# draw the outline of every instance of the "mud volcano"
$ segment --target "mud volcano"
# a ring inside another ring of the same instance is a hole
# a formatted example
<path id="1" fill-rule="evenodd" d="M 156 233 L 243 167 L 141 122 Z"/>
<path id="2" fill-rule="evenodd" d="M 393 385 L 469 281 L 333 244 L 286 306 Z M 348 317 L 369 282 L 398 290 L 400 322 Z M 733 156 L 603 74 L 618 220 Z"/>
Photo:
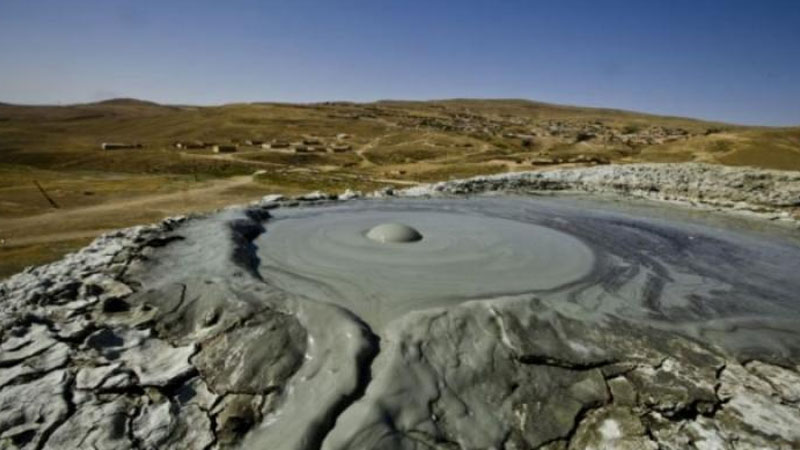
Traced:
<path id="1" fill-rule="evenodd" d="M 574 428 L 572 418 L 560 422 L 526 410 L 530 395 L 546 403 L 545 410 L 570 417 L 593 404 L 609 401 L 603 377 L 611 377 L 626 390 L 631 382 L 646 395 L 682 398 L 677 404 L 708 403 L 709 412 L 721 401 L 713 391 L 725 363 L 718 353 L 702 351 L 693 341 L 743 359 L 768 355 L 796 362 L 800 349 L 798 330 L 800 277 L 794 275 L 800 255 L 796 241 L 771 238 L 712 218 L 699 222 L 684 210 L 662 211 L 660 218 L 647 217 L 653 210 L 618 207 L 573 199 L 501 198 L 366 201 L 275 211 L 264 234 L 256 239 L 259 276 L 282 290 L 325 304 L 336 304 L 366 323 L 383 343 L 371 367 L 372 380 L 362 398 L 343 411 L 326 437 L 326 448 L 417 448 L 414 438 L 396 428 L 410 427 L 425 430 L 431 443 L 448 436 L 468 447 L 488 448 L 509 440 L 536 446 Z M 633 379 L 616 376 L 619 361 L 649 354 L 691 365 L 697 379 L 687 378 L 673 367 L 633 369 Z M 389 222 L 390 234 L 399 238 L 373 238 Z M 638 420 L 625 415 L 608 420 L 617 425 Z M 265 431 L 258 443 L 278 445 Z M 641 435 L 631 441 L 645 446 L 647 440 Z M 511 424 L 525 417 L 518 430 Z"/>
<path id="2" fill-rule="evenodd" d="M 268 202 L 109 234 L 64 261 L 27 271 L 0 284 L 3 341 L 0 353 L 0 447 L 39 448 L 314 449 L 643 448 L 781 448 L 800 447 L 800 239 L 795 228 L 657 203 L 574 196 L 503 195 Z"/>
<path id="3" fill-rule="evenodd" d="M 254 241 L 260 263 L 257 270 L 264 279 L 288 292 L 341 305 L 377 329 L 411 310 L 456 304 L 467 301 L 530 294 L 559 307 L 569 304 L 583 307 L 579 317 L 593 320 L 609 314 L 703 335 L 740 350 L 762 346 L 788 355 L 798 349 L 793 341 L 785 342 L 782 333 L 791 332 L 800 309 L 795 293 L 800 291 L 800 277 L 795 275 L 800 256 L 797 245 L 726 229 L 720 222 L 713 227 L 673 220 L 647 218 L 617 211 L 612 207 L 587 209 L 574 200 L 536 200 L 514 197 L 483 199 L 353 201 L 345 205 L 279 210 L 268 223 L 266 232 Z M 761 329 L 757 336 L 749 335 L 749 329 Z M 767 319 L 769 326 L 758 325 Z"/>
<path id="4" fill-rule="evenodd" d="M 436 202 L 413 201 L 388 205 L 384 202 L 376 208 L 370 201 L 360 206 L 324 208 L 320 210 L 281 212 L 270 222 L 267 233 L 257 239 L 260 275 L 283 289 L 326 302 L 335 302 L 355 313 L 373 327 L 381 328 L 386 322 L 411 310 L 458 303 L 472 299 L 555 289 L 585 277 L 591 272 L 595 258 L 590 248 L 577 238 L 556 229 L 532 223 L 480 214 L 480 206 L 471 209 L 470 202 L 449 202 L 442 211 Z M 401 221 L 415 226 L 395 226 Z"/>

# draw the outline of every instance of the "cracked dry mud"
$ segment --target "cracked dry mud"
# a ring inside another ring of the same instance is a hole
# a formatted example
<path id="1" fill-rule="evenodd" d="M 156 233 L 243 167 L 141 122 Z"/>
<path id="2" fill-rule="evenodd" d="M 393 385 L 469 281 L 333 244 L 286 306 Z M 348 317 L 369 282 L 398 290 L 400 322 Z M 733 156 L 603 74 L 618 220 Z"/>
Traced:
<path id="1" fill-rule="evenodd" d="M 0 448 L 61 449 L 252 449 L 361 448 L 728 449 L 800 447 L 800 278 L 796 276 L 800 254 L 796 228 L 711 214 L 699 219 L 691 210 L 645 203 L 635 207 L 590 197 L 462 196 L 490 190 L 521 192 L 544 189 L 536 175 L 509 175 L 504 186 L 500 176 L 437 185 L 398 194 L 438 198 L 390 198 L 333 200 L 317 194 L 294 200 L 268 199 L 259 204 L 113 232 L 57 263 L 30 269 L 0 284 Z M 735 176 L 753 182 L 736 201 L 736 208 L 790 217 L 785 208 L 800 206 L 800 198 L 762 192 L 780 185 L 797 194 L 799 175 L 740 169 L 716 180 L 723 185 Z M 654 192 L 640 186 L 658 179 L 663 192 L 677 192 L 695 176 L 708 178 L 707 166 L 681 165 L 655 170 L 652 166 L 619 168 L 624 174 L 638 173 L 635 190 L 613 185 L 606 190 L 636 195 Z M 387 255 L 358 240 L 359 232 L 398 216 L 412 219 L 424 238 Z M 553 189 L 604 191 L 601 170 L 563 172 Z M 701 199 L 687 191 L 670 199 L 722 205 L 704 180 Z M 447 267 L 469 274 L 458 279 Z M 534 243 L 520 241 L 529 231 Z"/>

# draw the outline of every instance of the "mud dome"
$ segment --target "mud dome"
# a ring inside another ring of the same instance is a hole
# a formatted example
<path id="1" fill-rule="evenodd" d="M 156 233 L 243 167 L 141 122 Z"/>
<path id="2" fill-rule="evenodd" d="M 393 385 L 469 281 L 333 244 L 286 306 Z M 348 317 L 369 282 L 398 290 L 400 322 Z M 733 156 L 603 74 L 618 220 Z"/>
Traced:
<path id="1" fill-rule="evenodd" d="M 588 208 L 572 199 L 491 198 L 422 200 L 410 199 L 351 202 L 345 205 L 277 210 L 257 241 L 260 275 L 267 281 L 287 291 L 345 307 L 379 331 L 389 321 L 410 311 L 478 299 L 531 294 L 582 320 L 601 320 L 609 314 L 685 332 L 712 341 L 734 351 L 755 353 L 764 351 L 795 356 L 799 349 L 796 328 L 800 314 L 800 277 L 796 276 L 800 257 L 800 247 L 795 243 L 678 221 L 640 217 L 614 210 L 614 206 Z M 383 222 L 401 222 L 413 225 L 426 239 L 413 243 L 378 243 L 364 237 L 365 231 Z"/>
<path id="2" fill-rule="evenodd" d="M 368 230 L 365 234 L 367 238 L 380 243 L 407 243 L 420 241 L 423 237 L 418 230 L 406 225 L 397 223 L 386 223 L 377 225 Z"/>

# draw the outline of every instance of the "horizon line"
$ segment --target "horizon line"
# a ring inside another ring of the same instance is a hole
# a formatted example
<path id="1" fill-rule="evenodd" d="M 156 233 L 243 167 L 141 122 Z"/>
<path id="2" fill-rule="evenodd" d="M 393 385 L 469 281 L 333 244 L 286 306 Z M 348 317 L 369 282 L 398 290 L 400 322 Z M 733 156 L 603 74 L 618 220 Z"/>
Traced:
<path id="1" fill-rule="evenodd" d="M 404 102 L 429 103 L 455 101 L 519 101 L 546 106 L 576 109 L 585 109 L 609 112 L 656 117 L 667 119 L 677 119 L 686 120 L 738 127 L 765 128 L 800 128 L 800 123 L 791 125 L 771 125 L 738 123 L 715 119 L 679 115 L 602 106 L 547 102 L 520 97 L 479 97 L 420 98 L 384 98 L 368 101 L 333 99 L 299 102 L 272 100 L 233 101 L 218 103 L 189 103 L 185 102 L 167 103 L 135 97 L 112 97 L 90 101 L 81 102 L 33 103 L 17 103 L 0 101 L 0 106 L 35 107 L 69 107 L 95 105 L 106 103 L 127 101 L 169 107 L 221 107 L 233 105 L 266 104 L 297 106 L 337 103 L 360 105 L 375 104 L 383 102 Z"/>

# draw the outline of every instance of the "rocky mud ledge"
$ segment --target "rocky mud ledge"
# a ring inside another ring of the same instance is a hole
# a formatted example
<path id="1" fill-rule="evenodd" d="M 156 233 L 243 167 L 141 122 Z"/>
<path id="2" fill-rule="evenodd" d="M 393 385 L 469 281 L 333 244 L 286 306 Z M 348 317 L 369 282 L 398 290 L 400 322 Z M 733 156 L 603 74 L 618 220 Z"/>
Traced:
<path id="1" fill-rule="evenodd" d="M 397 195 L 414 196 L 458 194 L 476 194 L 495 191 L 534 192 L 575 192 L 597 194 L 611 194 L 623 197 L 663 201 L 733 213 L 752 215 L 763 219 L 797 221 L 800 217 L 800 172 L 731 167 L 700 163 L 677 163 L 673 164 L 644 164 L 612 165 L 583 168 L 510 173 L 441 182 L 401 190 Z"/>
<path id="2" fill-rule="evenodd" d="M 0 283 L 0 448 L 51 449 L 392 448 L 405 449 L 510 448 L 579 449 L 583 448 L 684 449 L 800 448 L 800 363 L 792 357 L 768 354 L 743 358 L 696 339 L 610 317 L 597 327 L 547 308 L 535 296 L 468 302 L 457 306 L 410 312 L 378 334 L 351 312 L 284 292 L 260 277 L 254 240 L 268 228 L 271 210 L 294 205 L 339 202 L 359 195 L 351 192 L 337 198 L 318 193 L 290 199 L 272 195 L 258 204 L 109 233 L 61 261 L 27 270 Z M 570 191 L 610 193 L 691 203 L 794 221 L 800 201 L 800 173 L 763 171 L 688 164 L 615 166 L 481 177 L 374 195 L 412 196 L 476 194 L 488 191 Z"/>

